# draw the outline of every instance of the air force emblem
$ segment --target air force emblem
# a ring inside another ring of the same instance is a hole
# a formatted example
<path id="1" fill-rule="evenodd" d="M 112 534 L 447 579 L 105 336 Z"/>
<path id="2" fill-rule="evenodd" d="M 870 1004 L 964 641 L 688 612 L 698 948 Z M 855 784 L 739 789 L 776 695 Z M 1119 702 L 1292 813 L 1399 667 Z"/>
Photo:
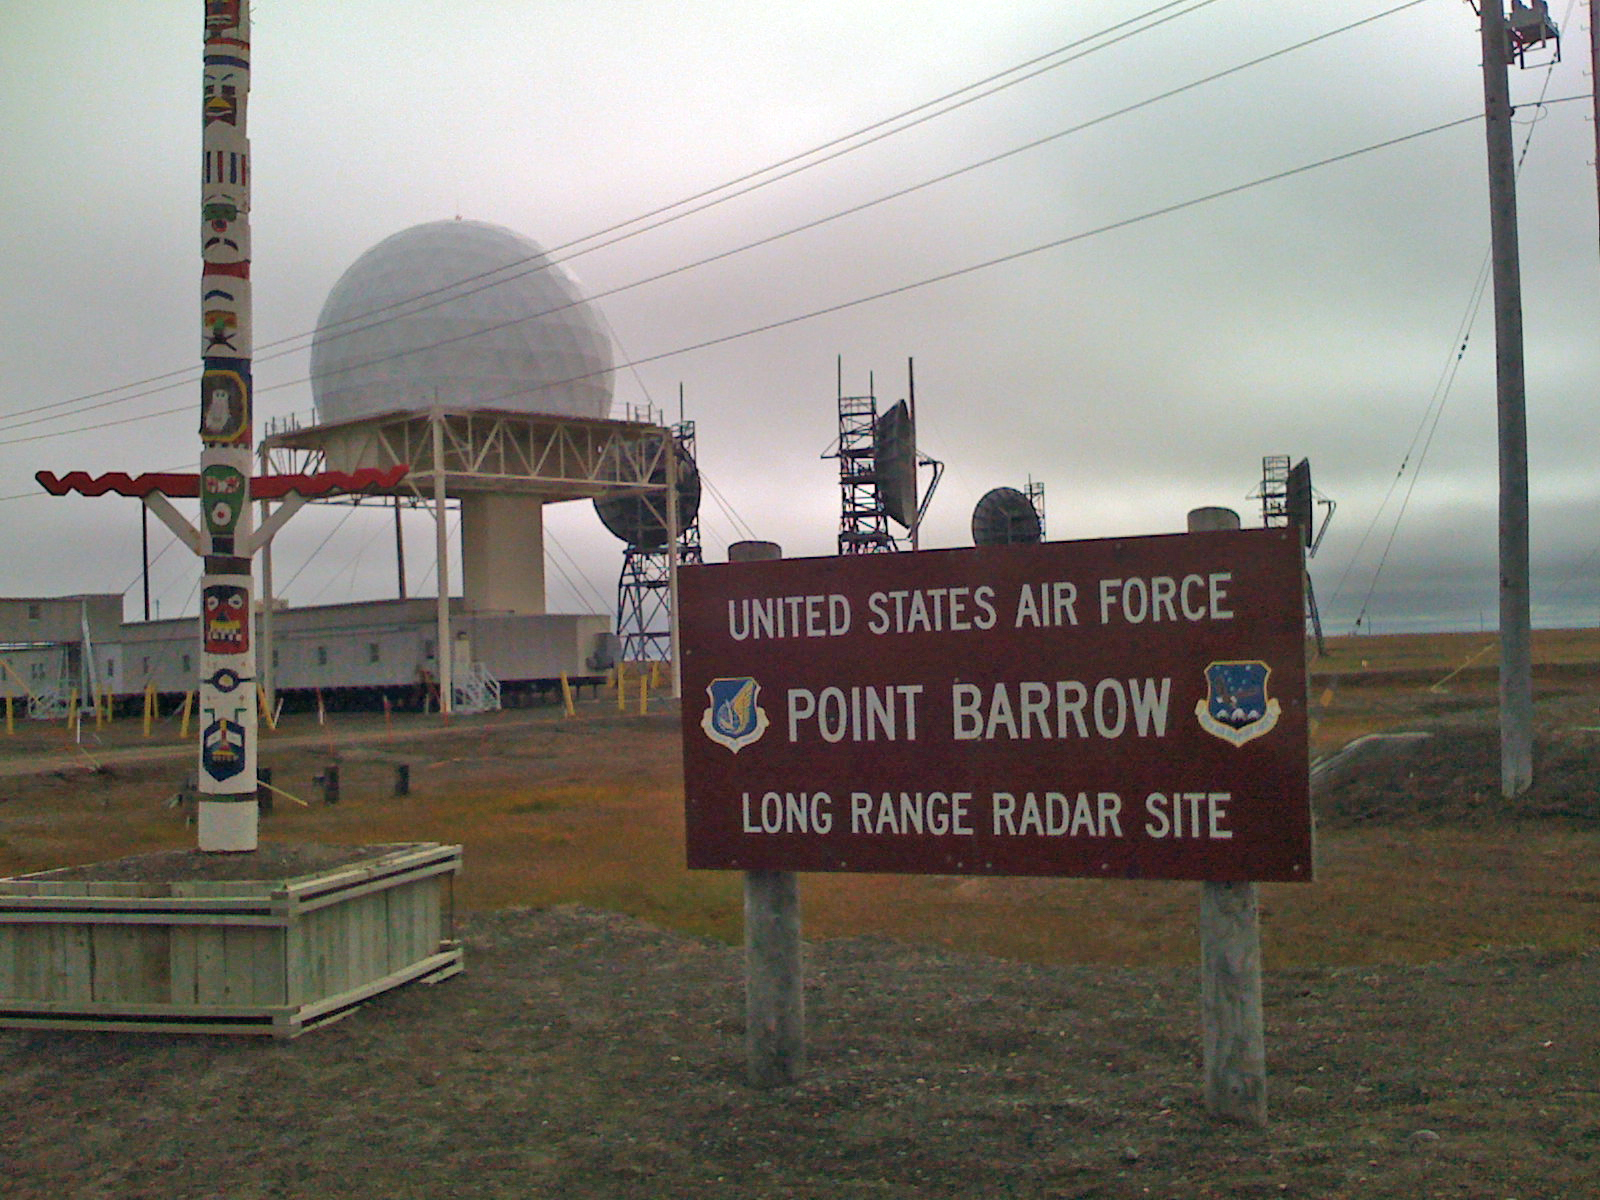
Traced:
<path id="1" fill-rule="evenodd" d="M 713 679 L 706 689 L 709 701 L 701 721 L 702 728 L 710 739 L 735 753 L 761 738 L 769 724 L 767 715 L 757 702 L 760 686 L 752 677 Z"/>
<path id="2" fill-rule="evenodd" d="M 1237 747 L 1271 732 L 1281 716 L 1280 702 L 1267 696 L 1267 682 L 1272 669 L 1262 661 L 1222 661 L 1211 663 L 1206 669 L 1208 696 L 1196 704 L 1195 712 L 1200 725 L 1205 731 Z"/>

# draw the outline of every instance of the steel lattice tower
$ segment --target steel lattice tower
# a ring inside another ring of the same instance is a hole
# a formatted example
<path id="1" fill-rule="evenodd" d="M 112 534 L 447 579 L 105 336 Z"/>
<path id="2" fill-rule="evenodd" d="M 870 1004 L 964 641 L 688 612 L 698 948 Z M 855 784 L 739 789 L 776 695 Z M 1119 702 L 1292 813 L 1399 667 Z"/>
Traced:
<path id="1" fill-rule="evenodd" d="M 879 493 L 874 460 L 874 434 L 878 416 L 875 394 L 863 397 L 838 397 L 838 443 L 836 455 L 840 463 L 841 515 L 837 546 L 839 555 L 893 552 L 901 548 L 889 528 L 889 518 Z"/>
<path id="2" fill-rule="evenodd" d="M 671 564 L 668 546 L 650 549 L 631 541 L 626 547 L 618 583 L 617 604 L 617 630 L 620 660 L 627 662 L 668 661 L 671 656 Z M 677 550 L 679 566 L 703 562 L 697 509 L 679 531 Z M 691 464 L 697 461 L 695 422 L 683 421 L 671 428 L 671 437 L 682 456 Z"/>

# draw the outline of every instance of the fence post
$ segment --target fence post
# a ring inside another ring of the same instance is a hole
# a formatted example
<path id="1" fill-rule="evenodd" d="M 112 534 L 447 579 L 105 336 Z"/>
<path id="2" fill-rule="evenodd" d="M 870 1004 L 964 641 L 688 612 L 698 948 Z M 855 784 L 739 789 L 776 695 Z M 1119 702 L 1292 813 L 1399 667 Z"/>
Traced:
<path id="1" fill-rule="evenodd" d="M 1199 923 L 1201 959 L 1201 1016 L 1205 1103 L 1212 1114 L 1259 1127 L 1267 1123 L 1267 1104 L 1258 891 L 1254 881 L 1212 882 L 1203 882 Z M 1199 508 L 1188 512 L 1188 533 L 1240 529 L 1239 515 L 1226 508 Z"/>
<path id="2" fill-rule="evenodd" d="M 314 782 L 320 785 L 323 793 L 323 803 L 329 806 L 338 805 L 340 800 L 339 764 L 331 763 L 321 773 L 314 777 Z"/>
<path id="3" fill-rule="evenodd" d="M 805 1066 L 805 1033 L 801 920 L 797 874 L 783 871 L 747 871 L 744 888 L 747 1070 L 750 1084 L 764 1089 L 795 1083 Z M 781 547 L 771 542 L 749 541 L 729 545 L 729 562 L 759 561 L 782 558 Z"/>

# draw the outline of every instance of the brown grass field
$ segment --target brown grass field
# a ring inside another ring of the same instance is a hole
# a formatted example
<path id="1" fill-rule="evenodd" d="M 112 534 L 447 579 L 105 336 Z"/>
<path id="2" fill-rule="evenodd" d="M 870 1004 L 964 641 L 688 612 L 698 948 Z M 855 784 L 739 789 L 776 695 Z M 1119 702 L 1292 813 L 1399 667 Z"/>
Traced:
<path id="1" fill-rule="evenodd" d="M 1373 755 L 1313 792 L 1319 832 L 1316 882 L 1262 888 L 1270 1125 L 1262 1130 L 1219 1124 L 1200 1102 L 1194 884 L 824 874 L 803 877 L 808 1067 L 796 1086 L 757 1092 L 744 1084 L 739 877 L 683 869 L 679 725 L 669 705 L 622 715 L 604 694 L 569 719 L 553 707 L 458 720 L 336 715 L 324 726 L 296 717 L 265 739 L 261 758 L 285 793 L 262 825 L 267 842 L 344 843 L 438 840 L 464 845 L 466 869 L 454 892 L 468 969 L 437 987 L 407 986 L 296 1042 L 0 1030 L 0 1193 L 8 1200 L 319 1200 L 556 1197 L 566 1200 L 965 1200 L 993 1197 L 1065 1200 L 1591 1200 L 1600 1193 L 1600 770 L 1600 631 L 1537 634 L 1536 787 L 1511 805 L 1498 800 L 1494 646 L 1483 636 L 1377 637 L 1340 641 L 1312 669 L 1313 754 L 1326 755 L 1367 732 L 1431 729 L 1429 740 Z M 195 753 L 170 719 L 150 737 L 126 719 L 69 743 L 59 726 L 0 733 L 0 875 L 193 845 L 182 811 L 168 805 Z M 312 776 L 338 762 L 343 801 L 324 805 Z M 411 767 L 412 795 L 392 795 L 397 765 Z"/>
<path id="2" fill-rule="evenodd" d="M 263 825 L 263 840 L 351 843 L 421 840 L 461 843 L 467 865 L 456 899 L 465 912 L 576 903 L 731 942 L 740 939 L 742 894 L 738 877 L 683 869 L 679 734 L 673 706 L 657 699 L 644 717 L 602 694 L 569 720 L 555 707 L 459 719 L 445 729 L 436 717 L 333 714 L 325 726 L 299 715 L 265 738 L 261 759 L 280 787 L 309 803 L 280 798 Z M 1317 882 L 1263 887 L 1265 952 L 1279 965 L 1432 961 L 1488 944 L 1568 949 L 1592 944 L 1600 877 L 1600 830 L 1591 822 L 1518 822 L 1514 809 L 1497 822 L 1367 822 L 1355 828 L 1319 812 Z M 818 874 L 802 884 L 808 938 L 874 933 L 912 942 L 1038 963 L 1177 964 L 1192 959 L 1195 887 L 1176 883 Z M 145 738 L 137 721 L 120 720 L 71 744 L 60 726 L 25 727 L 0 740 L 0 773 L 0 805 L 0 873 L 13 874 L 192 844 L 192 832 L 167 803 L 190 764 L 173 717 Z M 1335 639 L 1312 665 L 1312 756 L 1325 754 L 1361 735 L 1474 712 L 1483 720 L 1495 694 L 1494 638 L 1480 635 L 1409 635 Z M 1600 725 L 1600 630 L 1535 634 L 1540 727 Z M 331 761 L 341 766 L 342 803 L 326 807 L 311 778 Z M 393 798 L 394 767 L 411 765 L 412 795 Z"/>

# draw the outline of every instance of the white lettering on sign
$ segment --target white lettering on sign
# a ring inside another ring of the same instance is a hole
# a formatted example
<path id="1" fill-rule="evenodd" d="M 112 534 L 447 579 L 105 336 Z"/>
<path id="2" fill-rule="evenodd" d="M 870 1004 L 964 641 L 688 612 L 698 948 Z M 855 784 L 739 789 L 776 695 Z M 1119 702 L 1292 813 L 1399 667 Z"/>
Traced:
<path id="1" fill-rule="evenodd" d="M 923 689 L 921 684 L 905 685 L 830 687 L 819 690 L 795 688 L 787 690 L 788 738 L 791 743 L 801 741 L 801 726 L 814 727 L 814 733 L 827 743 L 917 740 L 916 702 Z"/>
<path id="2" fill-rule="evenodd" d="M 856 791 L 851 793 L 851 833 L 874 835 L 891 834 L 972 835 L 969 807 L 972 796 L 971 792 L 883 792 L 878 794 Z"/>
<path id="3" fill-rule="evenodd" d="M 1033 585 L 1024 583 L 1018 594 L 1014 623 L 1014 627 L 1058 627 L 1078 624 L 1075 608 L 1077 593 L 1076 585 L 1068 581 L 1051 581 Z"/>
<path id="4" fill-rule="evenodd" d="M 1137 737 L 1166 737 L 1171 678 L 1122 680 L 1107 678 L 1089 686 L 1077 680 L 1035 681 L 993 684 L 987 690 L 975 684 L 952 684 L 952 736 L 954 740 L 1025 740 L 1092 736 L 1114 740 L 1128 730 L 1130 713 Z"/>
<path id="5" fill-rule="evenodd" d="M 1230 840 L 1234 834 L 1226 827 L 1227 815 L 1226 808 L 1231 799 L 1231 793 L 1193 791 L 1168 793 L 1152 792 L 1146 797 L 1145 807 L 1148 818 L 1143 828 L 1148 837 L 1156 838 Z"/>
<path id="6" fill-rule="evenodd" d="M 748 834 L 811 833 L 826 835 L 833 829 L 831 798 L 827 792 L 783 792 L 767 791 L 753 804 L 751 793 L 742 793 L 743 831 Z"/>
<path id="7" fill-rule="evenodd" d="M 853 619 L 848 597 L 836 594 L 824 595 L 817 594 L 732 600 L 727 602 L 729 636 L 737 641 L 764 639 L 839 637 L 849 632 Z"/>
<path id="8" fill-rule="evenodd" d="M 1120 819 L 1122 801 L 1118 793 L 1103 791 L 1094 795 L 1081 791 L 1074 796 L 1054 791 L 1039 793 L 1028 791 L 1020 798 L 1009 792 L 992 793 L 992 829 L 995 836 L 1014 836 L 1123 837 Z"/>
<path id="9" fill-rule="evenodd" d="M 1232 572 L 1215 572 L 1208 575 L 1188 574 L 1179 579 L 1172 576 L 1137 577 L 1125 579 L 1108 578 L 1099 581 L 1099 612 L 1102 625 L 1117 620 L 1130 624 L 1233 619 L 1234 613 L 1226 605 Z"/>
<path id="10" fill-rule="evenodd" d="M 872 593 L 866 601 L 869 614 L 867 629 L 874 634 L 987 630 L 995 626 L 997 615 L 993 603 L 994 589 L 986 584 L 975 588 L 959 587 L 898 590 Z"/>

